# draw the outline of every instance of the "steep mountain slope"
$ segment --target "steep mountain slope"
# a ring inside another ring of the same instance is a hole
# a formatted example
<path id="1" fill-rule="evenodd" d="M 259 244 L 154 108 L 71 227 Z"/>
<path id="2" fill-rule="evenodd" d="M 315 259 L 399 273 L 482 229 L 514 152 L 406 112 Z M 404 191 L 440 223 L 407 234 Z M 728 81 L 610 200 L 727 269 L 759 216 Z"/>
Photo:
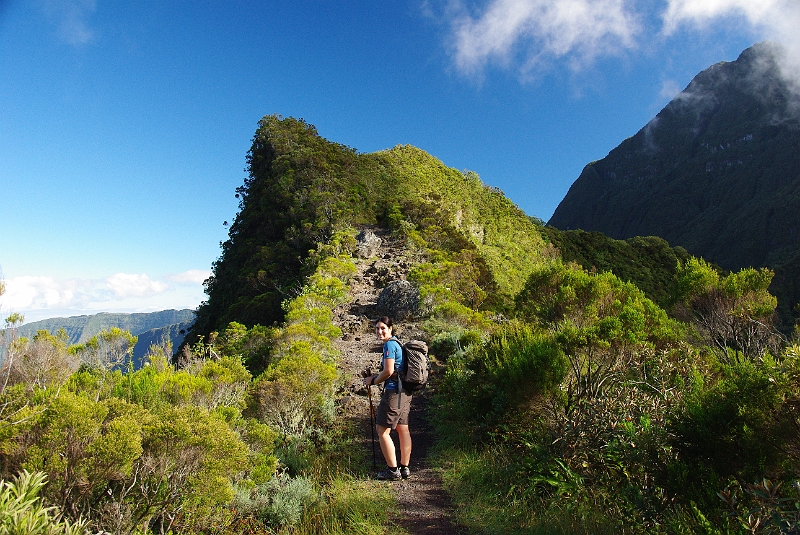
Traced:
<path id="1" fill-rule="evenodd" d="M 549 224 L 561 229 L 579 229 L 602 232 L 616 239 L 655 235 L 731 270 L 751 266 L 768 266 L 780 271 L 796 261 L 800 247 L 800 98 L 781 77 L 778 62 L 782 50 L 766 42 L 745 50 L 735 62 L 717 64 L 704 71 L 636 135 L 626 140 L 601 160 L 588 164 L 557 208 Z M 779 289 L 784 301 L 795 302 L 798 296 Z"/>
<path id="2" fill-rule="evenodd" d="M 482 273 L 481 281 L 494 299 L 486 302 L 496 307 L 520 290 L 534 261 L 546 246 L 534 224 L 498 190 L 485 186 L 475 174 L 446 167 L 439 160 L 409 145 L 370 154 L 358 154 L 354 149 L 322 139 L 314 127 L 298 119 L 269 116 L 262 119 L 248 156 L 249 176 L 237 191 L 240 198 L 239 211 L 223 244 L 221 257 L 216 261 L 206 287 L 208 298 L 199 308 L 192 336 L 218 330 L 234 320 L 249 325 L 270 325 L 283 319 L 281 303 L 299 290 L 303 280 L 314 268 L 315 252 L 343 228 L 361 224 L 381 224 L 387 228 L 415 228 L 447 250 L 473 250 L 475 268 Z"/>

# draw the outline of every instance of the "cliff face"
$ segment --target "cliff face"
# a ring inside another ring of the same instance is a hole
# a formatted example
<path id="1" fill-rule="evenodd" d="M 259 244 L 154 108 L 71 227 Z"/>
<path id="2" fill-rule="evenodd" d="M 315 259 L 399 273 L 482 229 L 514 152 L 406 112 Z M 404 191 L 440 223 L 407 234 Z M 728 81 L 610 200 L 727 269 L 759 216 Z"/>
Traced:
<path id="1" fill-rule="evenodd" d="M 548 223 L 558 228 L 599 231 L 618 239 L 654 234 L 728 269 L 752 266 L 780 266 L 800 252 L 800 108 L 800 98 L 781 77 L 778 62 L 780 50 L 767 42 L 745 50 L 735 62 L 716 64 L 695 77 L 691 84 L 634 136 L 624 141 L 605 158 L 587 165 Z"/>

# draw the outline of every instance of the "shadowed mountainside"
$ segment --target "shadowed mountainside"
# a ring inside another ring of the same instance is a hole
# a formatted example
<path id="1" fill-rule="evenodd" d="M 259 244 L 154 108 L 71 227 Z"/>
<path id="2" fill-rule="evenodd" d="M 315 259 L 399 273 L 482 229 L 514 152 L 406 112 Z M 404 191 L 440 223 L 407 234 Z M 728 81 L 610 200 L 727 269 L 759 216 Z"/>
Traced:
<path id="1" fill-rule="evenodd" d="M 618 240 L 639 236 L 657 236 L 730 270 L 746 267 L 769 267 L 777 271 L 772 290 L 779 298 L 784 315 L 800 297 L 797 290 L 787 283 L 800 264 L 800 105 L 800 98 L 782 78 L 779 66 L 780 49 L 769 43 L 762 43 L 745 50 L 736 61 L 716 64 L 697 75 L 690 85 L 634 136 L 624 141 L 605 158 L 587 165 L 558 207 L 548 224 L 558 228 L 598 231 Z"/>

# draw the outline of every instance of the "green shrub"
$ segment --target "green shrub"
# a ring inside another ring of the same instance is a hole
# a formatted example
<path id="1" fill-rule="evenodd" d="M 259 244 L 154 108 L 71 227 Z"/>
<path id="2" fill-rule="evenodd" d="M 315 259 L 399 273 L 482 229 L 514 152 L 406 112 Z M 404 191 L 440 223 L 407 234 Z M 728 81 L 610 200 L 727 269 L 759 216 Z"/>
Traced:
<path id="1" fill-rule="evenodd" d="M 716 492 L 732 477 L 742 481 L 752 481 L 764 476 L 783 476 L 785 468 L 796 474 L 798 461 L 786 465 L 784 453 L 789 445 L 798 442 L 798 429 L 785 419 L 784 403 L 791 400 L 790 396 L 796 396 L 797 386 L 777 381 L 782 371 L 775 365 L 758 365 L 747 360 L 721 366 L 721 375 L 717 380 L 697 384 L 693 393 L 673 416 L 670 427 L 673 438 L 671 444 L 676 454 L 675 462 L 670 468 L 670 480 L 664 483 L 672 493 L 695 501 L 705 510 L 717 504 Z"/>
<path id="2" fill-rule="evenodd" d="M 242 517 L 257 517 L 264 525 L 275 528 L 294 525 L 298 523 L 305 509 L 312 506 L 319 498 L 319 494 L 311 480 L 303 476 L 291 477 L 284 472 L 250 489 L 242 488 L 238 489 L 232 505 Z"/>

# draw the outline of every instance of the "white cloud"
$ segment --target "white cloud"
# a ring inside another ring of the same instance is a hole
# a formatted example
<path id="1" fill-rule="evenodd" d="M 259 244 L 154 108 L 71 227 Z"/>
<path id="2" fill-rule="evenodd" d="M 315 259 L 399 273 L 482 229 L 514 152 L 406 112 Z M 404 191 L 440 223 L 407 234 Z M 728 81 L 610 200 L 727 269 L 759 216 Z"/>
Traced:
<path id="1" fill-rule="evenodd" d="M 728 24 L 737 19 L 746 23 L 754 32 L 759 40 L 766 39 L 774 41 L 784 46 L 786 50 L 786 56 L 782 58 L 781 65 L 784 76 L 800 90 L 800 13 L 800 1 L 796 0 L 667 0 L 667 7 L 662 16 L 664 35 L 670 35 L 682 26 L 703 30 L 709 25 L 723 21 Z"/>
<path id="2" fill-rule="evenodd" d="M 91 42 L 94 38 L 94 33 L 89 24 L 88 18 L 96 10 L 96 0 L 42 0 L 42 5 L 45 15 L 57 26 L 60 37 L 72 45 L 83 45 Z"/>
<path id="3" fill-rule="evenodd" d="M 637 48 L 647 40 L 655 42 L 663 38 L 677 35 L 680 28 L 699 33 L 711 32 L 713 24 L 729 32 L 747 32 L 753 41 L 770 40 L 782 44 L 788 51 L 781 66 L 786 79 L 800 86 L 800 0 L 664 0 L 658 3 L 639 3 L 623 0 L 474 0 L 441 0 L 447 5 L 446 13 L 451 29 L 449 36 L 453 62 L 460 73 L 481 78 L 489 65 L 517 69 L 524 79 L 557 64 L 564 65 L 575 72 L 590 66 L 597 59 L 621 54 Z M 644 26 L 656 13 L 661 15 L 661 26 L 646 32 Z M 673 87 L 664 85 L 662 95 L 673 91 Z M 430 13 L 430 2 L 426 0 L 423 4 L 425 11 Z M 478 6 L 473 12 L 466 6 Z M 656 12 L 652 7 L 663 6 Z"/>
<path id="4" fill-rule="evenodd" d="M 767 24 L 771 25 L 787 11 L 791 12 L 792 4 L 796 4 L 796 0 L 732 0 L 668 0 L 666 9 L 662 17 L 664 22 L 664 34 L 672 34 L 682 23 L 689 23 L 698 26 L 702 26 L 722 17 L 729 17 L 742 16 L 753 25 Z"/>
<path id="5" fill-rule="evenodd" d="M 662 86 L 659 95 L 662 99 L 669 101 L 673 99 L 677 95 L 680 93 L 681 89 L 676 81 L 671 79 L 662 81 Z"/>
<path id="6" fill-rule="evenodd" d="M 196 308 L 204 298 L 201 276 L 209 273 L 201 270 L 192 270 L 165 278 L 175 284 L 153 279 L 146 274 L 132 274 L 120 273 L 101 279 L 60 279 L 49 276 L 17 276 L 6 280 L 6 293 L 0 297 L 0 311 L 3 317 L 12 312 L 22 313 L 28 322 L 46 318 L 103 312 L 140 312 L 173 309 Z"/>
<path id="7" fill-rule="evenodd" d="M 599 56 L 616 54 L 636 46 L 636 37 L 641 27 L 637 15 L 627 9 L 625 0 L 492 0 L 478 18 L 462 14 L 453 19 L 453 54 L 457 68 L 464 74 L 480 74 L 489 62 L 495 61 L 505 65 L 520 57 L 520 72 L 525 76 L 544 62 L 557 58 L 566 58 L 572 70 L 578 70 L 590 64 Z"/>
<path id="8" fill-rule="evenodd" d="M 169 281 L 180 284 L 201 284 L 213 273 L 209 270 L 189 270 L 182 273 L 172 274 L 165 277 Z"/>
<path id="9" fill-rule="evenodd" d="M 68 306 L 81 306 L 92 300 L 92 295 L 95 291 L 95 282 L 76 279 L 60 280 L 46 276 L 19 276 L 6 281 L 6 293 L 2 298 L 2 302 L 5 308 L 16 311 L 34 308 L 58 308 Z"/>
<path id="10" fill-rule="evenodd" d="M 159 281 L 153 281 L 147 274 L 132 274 L 118 273 L 106 279 L 107 286 L 113 291 L 114 295 L 117 299 L 124 299 L 130 297 L 143 297 L 155 295 L 163 292 L 168 289 L 168 285 Z"/>

